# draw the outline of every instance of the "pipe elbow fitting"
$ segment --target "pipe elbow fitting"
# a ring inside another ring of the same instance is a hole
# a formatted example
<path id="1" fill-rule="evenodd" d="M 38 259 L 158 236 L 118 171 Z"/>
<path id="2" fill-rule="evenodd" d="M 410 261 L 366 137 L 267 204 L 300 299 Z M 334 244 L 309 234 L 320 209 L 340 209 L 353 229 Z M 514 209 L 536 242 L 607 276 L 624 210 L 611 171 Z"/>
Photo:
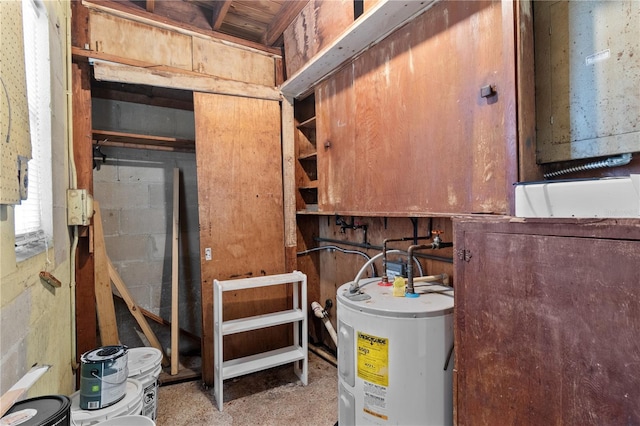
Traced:
<path id="1" fill-rule="evenodd" d="M 312 301 L 311 307 L 316 317 L 322 319 L 326 317 L 327 315 L 326 311 L 324 309 L 318 302 L 314 301 L 313 303 Z"/>

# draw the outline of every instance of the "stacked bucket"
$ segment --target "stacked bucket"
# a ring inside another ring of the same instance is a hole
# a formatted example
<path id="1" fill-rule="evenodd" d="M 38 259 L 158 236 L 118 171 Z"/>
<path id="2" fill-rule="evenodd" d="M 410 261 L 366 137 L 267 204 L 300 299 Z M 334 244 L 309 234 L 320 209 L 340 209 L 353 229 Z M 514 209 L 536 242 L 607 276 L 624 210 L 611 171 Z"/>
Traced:
<path id="1" fill-rule="evenodd" d="M 106 346 L 84 353 L 81 358 L 81 382 L 80 390 L 71 396 L 71 424 L 75 426 L 89 426 L 93 425 L 104 426 L 154 426 L 157 413 L 157 397 L 158 377 L 162 369 L 161 364 L 162 354 L 158 349 L 145 347 L 129 349 L 125 346 Z"/>
<path id="2" fill-rule="evenodd" d="M 157 415 L 157 402 L 158 378 L 162 370 L 162 352 L 156 348 L 143 347 L 130 349 L 121 345 L 101 347 L 83 354 L 81 358 L 80 381 L 80 390 L 68 397 L 64 395 L 52 395 L 28 399 L 14 404 L 0 420 L 0 425 L 45 426 L 154 426 Z"/>

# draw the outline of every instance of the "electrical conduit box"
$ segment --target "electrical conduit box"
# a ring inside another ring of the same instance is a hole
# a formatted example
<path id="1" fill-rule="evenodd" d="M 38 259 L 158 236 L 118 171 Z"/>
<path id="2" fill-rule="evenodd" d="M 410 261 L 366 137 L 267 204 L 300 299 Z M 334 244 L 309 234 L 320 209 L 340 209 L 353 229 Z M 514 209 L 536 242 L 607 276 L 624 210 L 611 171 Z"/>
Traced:
<path id="1" fill-rule="evenodd" d="M 67 211 L 68 225 L 71 226 L 78 225 L 83 226 L 87 226 L 90 224 L 90 220 L 93 215 L 93 199 L 86 189 L 69 189 L 67 192 Z"/>
<path id="2" fill-rule="evenodd" d="M 593 179 L 525 183 L 516 184 L 515 191 L 515 216 L 520 217 L 590 218 L 640 218 L 640 174 L 632 174 L 627 177 L 616 177 Z"/>

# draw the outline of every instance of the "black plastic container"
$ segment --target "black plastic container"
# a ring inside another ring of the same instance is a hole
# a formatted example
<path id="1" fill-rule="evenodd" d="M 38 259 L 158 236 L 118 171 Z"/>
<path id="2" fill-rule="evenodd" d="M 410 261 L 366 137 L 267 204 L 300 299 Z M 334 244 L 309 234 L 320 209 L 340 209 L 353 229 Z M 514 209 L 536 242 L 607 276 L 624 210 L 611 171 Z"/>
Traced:
<path id="1" fill-rule="evenodd" d="M 61 395 L 51 395 L 33 398 L 17 402 L 0 420 L 0 425 L 15 426 L 70 426 L 70 413 L 71 401 L 67 396 Z"/>

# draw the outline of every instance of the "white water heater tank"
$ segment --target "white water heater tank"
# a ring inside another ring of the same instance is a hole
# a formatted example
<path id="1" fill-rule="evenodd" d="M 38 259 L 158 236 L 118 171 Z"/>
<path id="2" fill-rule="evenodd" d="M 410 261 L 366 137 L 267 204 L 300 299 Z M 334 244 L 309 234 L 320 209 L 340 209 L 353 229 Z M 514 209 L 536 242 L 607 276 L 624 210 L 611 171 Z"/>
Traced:
<path id="1" fill-rule="evenodd" d="M 346 283 L 339 288 L 337 294 L 339 397 L 339 426 L 360 425 L 450 425 L 453 421 L 452 392 L 453 350 L 453 289 L 433 283 L 415 288 L 418 298 L 394 297 L 392 287 L 378 285 L 379 278 L 360 280 L 361 292 L 365 294 L 366 300 L 347 297 L 351 283 Z"/>

